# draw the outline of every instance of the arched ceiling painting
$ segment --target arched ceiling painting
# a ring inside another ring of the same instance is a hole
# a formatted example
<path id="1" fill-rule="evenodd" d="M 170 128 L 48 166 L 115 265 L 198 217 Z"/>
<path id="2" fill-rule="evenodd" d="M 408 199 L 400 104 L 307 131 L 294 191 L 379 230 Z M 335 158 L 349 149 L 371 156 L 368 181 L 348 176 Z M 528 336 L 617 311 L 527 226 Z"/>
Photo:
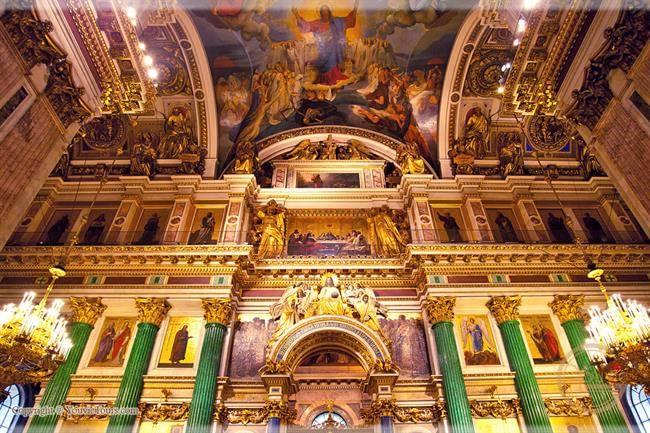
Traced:
<path id="1" fill-rule="evenodd" d="M 360 0 L 358 4 L 353 0 L 215 0 L 209 9 L 202 0 L 180 0 L 191 11 L 210 62 L 219 114 L 219 152 L 222 168 L 233 155 L 235 143 L 259 140 L 282 131 L 314 125 L 344 125 L 374 130 L 416 144 L 433 166 L 437 166 L 438 105 L 446 63 L 457 32 L 465 15 L 466 10 L 442 10 L 434 8 L 430 0 Z"/>

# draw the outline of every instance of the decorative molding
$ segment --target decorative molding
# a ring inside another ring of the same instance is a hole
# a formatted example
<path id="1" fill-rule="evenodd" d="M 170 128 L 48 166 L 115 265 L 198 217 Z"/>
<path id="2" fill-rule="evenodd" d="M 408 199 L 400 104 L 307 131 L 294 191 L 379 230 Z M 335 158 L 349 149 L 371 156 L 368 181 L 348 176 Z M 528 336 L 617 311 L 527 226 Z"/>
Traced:
<path id="1" fill-rule="evenodd" d="M 361 409 L 361 415 L 366 424 L 374 424 L 380 417 L 387 416 L 393 417 L 396 421 L 404 423 L 436 423 L 441 419 L 446 416 L 446 411 L 444 403 L 442 400 L 435 401 L 432 406 L 418 407 L 406 407 L 398 406 L 394 399 L 377 399 L 372 402 L 370 407 L 366 409 Z"/>
<path id="2" fill-rule="evenodd" d="M 581 397 L 583 398 L 561 399 L 555 399 L 547 398 L 543 400 L 546 408 L 552 415 L 559 416 L 564 416 L 579 417 L 591 415 L 593 406 L 592 401 L 589 397 Z"/>
<path id="3" fill-rule="evenodd" d="M 142 421 L 150 421 L 154 423 L 169 421 L 179 421 L 187 419 L 189 412 L 190 403 L 184 402 L 176 404 L 170 403 L 150 403 L 142 402 L 138 404 L 138 408 Z"/>
<path id="4" fill-rule="evenodd" d="M 498 418 L 505 419 L 509 417 L 516 417 L 519 412 L 520 407 L 517 399 L 508 400 L 495 399 L 491 400 L 473 400 L 469 403 L 473 418 Z"/>

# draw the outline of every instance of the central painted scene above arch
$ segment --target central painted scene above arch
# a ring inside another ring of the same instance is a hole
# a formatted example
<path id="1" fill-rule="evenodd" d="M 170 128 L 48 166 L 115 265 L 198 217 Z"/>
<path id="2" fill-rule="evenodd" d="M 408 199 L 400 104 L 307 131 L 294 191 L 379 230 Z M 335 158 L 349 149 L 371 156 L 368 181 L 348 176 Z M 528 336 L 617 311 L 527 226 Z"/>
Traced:
<path id="1" fill-rule="evenodd" d="M 276 134 L 309 126 L 344 125 L 377 132 L 403 142 L 413 143 L 424 158 L 438 172 L 438 111 L 446 64 L 458 30 L 466 14 L 466 10 L 447 10 L 434 6 L 435 2 L 417 2 L 395 5 L 385 0 L 309 0 L 297 2 L 293 0 L 213 0 L 211 9 L 197 0 L 180 0 L 189 9 L 205 48 L 210 66 L 218 112 L 220 170 L 224 170 L 233 159 L 238 143 L 257 142 Z"/>

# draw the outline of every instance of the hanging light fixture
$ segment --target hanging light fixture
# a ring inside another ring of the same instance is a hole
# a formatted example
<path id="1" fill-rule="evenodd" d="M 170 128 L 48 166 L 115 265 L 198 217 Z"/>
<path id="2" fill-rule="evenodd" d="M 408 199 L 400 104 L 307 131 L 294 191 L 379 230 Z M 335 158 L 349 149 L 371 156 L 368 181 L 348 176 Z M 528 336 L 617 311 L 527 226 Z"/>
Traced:
<path id="1" fill-rule="evenodd" d="M 597 365 L 606 380 L 611 383 L 618 383 L 635 386 L 642 385 L 646 391 L 650 393 L 650 319 L 647 308 L 635 300 L 623 300 L 620 294 L 608 295 L 602 280 L 604 271 L 596 266 L 593 262 L 588 262 L 589 272 L 587 277 L 596 280 L 608 306 L 604 311 L 595 305 L 588 309 L 590 321 L 587 327 L 590 337 L 586 343 L 587 352 L 593 364 Z"/>
<path id="2" fill-rule="evenodd" d="M 38 304 L 34 304 L 36 293 L 32 291 L 25 293 L 20 304 L 6 304 L 0 311 L 0 392 L 12 384 L 22 384 L 39 382 L 51 376 L 60 364 L 64 361 L 72 347 L 72 342 L 68 336 L 66 328 L 68 322 L 60 316 L 60 311 L 64 303 L 60 300 L 54 300 L 51 305 L 47 307 L 48 298 L 57 279 L 65 275 L 65 270 L 59 266 L 55 266 L 49 269 L 51 276 L 50 281 L 43 297 Z"/>

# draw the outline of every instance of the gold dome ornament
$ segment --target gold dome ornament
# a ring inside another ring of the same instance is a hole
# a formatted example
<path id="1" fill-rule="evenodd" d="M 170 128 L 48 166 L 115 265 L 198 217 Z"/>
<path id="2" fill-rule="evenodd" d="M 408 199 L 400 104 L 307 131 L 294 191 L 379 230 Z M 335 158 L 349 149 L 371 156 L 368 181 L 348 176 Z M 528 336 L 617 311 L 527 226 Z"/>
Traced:
<path id="1" fill-rule="evenodd" d="M 54 300 L 49 308 L 45 307 L 56 280 L 66 274 L 62 266 L 55 266 L 49 269 L 51 276 L 50 282 L 41 301 L 37 305 L 33 303 L 37 293 L 32 291 L 25 293 L 20 304 L 7 304 L 0 311 L 0 386 L 3 390 L 8 386 L 16 383 L 23 384 L 40 382 L 50 377 L 66 358 L 73 344 L 66 331 L 67 321 L 60 317 L 60 311 L 64 304 L 61 300 Z"/>

